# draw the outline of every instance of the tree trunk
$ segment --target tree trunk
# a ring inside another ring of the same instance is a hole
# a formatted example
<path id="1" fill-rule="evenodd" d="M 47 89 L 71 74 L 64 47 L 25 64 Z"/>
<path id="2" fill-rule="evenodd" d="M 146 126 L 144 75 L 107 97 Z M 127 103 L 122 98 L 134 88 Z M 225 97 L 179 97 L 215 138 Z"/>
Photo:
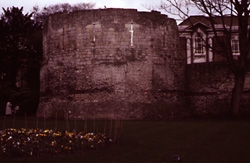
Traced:
<path id="1" fill-rule="evenodd" d="M 230 107 L 231 111 L 231 115 L 234 117 L 239 117 L 240 115 L 240 104 L 243 91 L 244 84 L 245 80 L 245 73 L 240 73 L 235 76 L 235 82 L 234 87 L 232 91 L 231 108 Z"/>

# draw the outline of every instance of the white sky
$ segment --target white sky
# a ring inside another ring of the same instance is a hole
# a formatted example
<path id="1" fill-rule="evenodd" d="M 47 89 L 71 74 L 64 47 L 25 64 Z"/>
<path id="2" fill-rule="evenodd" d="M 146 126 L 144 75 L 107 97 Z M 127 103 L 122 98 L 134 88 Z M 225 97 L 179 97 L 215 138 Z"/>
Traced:
<path id="1" fill-rule="evenodd" d="M 105 5 L 108 8 L 131 8 L 136 9 L 139 11 L 149 11 L 149 10 L 145 8 L 151 7 L 151 9 L 159 10 L 156 8 L 159 7 L 161 3 L 162 0 L 0 0 L 0 6 L 1 8 L 0 13 L 2 13 L 2 8 L 13 7 L 11 6 L 20 7 L 24 7 L 24 13 L 30 12 L 32 10 L 33 6 L 38 5 L 40 9 L 46 6 L 49 6 L 54 4 L 65 3 L 73 4 L 82 3 L 87 3 L 91 2 L 92 3 L 96 3 L 95 8 L 104 8 Z"/>

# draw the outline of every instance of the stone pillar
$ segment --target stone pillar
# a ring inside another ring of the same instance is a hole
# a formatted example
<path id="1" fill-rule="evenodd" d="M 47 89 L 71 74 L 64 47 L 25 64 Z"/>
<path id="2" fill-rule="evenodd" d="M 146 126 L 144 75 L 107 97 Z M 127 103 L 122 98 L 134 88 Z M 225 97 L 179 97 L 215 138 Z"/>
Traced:
<path id="1" fill-rule="evenodd" d="M 186 45 L 187 43 L 186 48 L 187 46 L 187 64 L 191 64 L 192 57 L 191 54 L 191 38 L 189 37 L 187 37 Z"/>
<path id="2" fill-rule="evenodd" d="M 208 39 L 209 48 L 208 53 L 208 61 L 211 62 L 213 61 L 213 53 L 211 47 L 213 46 L 212 43 L 212 39 L 210 36 Z"/>

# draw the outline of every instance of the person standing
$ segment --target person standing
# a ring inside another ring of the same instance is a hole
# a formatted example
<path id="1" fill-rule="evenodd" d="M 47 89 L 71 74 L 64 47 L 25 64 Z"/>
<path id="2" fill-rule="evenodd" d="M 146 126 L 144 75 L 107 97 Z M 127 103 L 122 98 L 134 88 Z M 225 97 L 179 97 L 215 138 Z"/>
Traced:
<path id="1" fill-rule="evenodd" d="M 12 107 L 11 109 L 12 105 L 9 101 L 8 101 L 6 105 L 6 114 L 7 116 L 11 116 L 12 114 Z"/>

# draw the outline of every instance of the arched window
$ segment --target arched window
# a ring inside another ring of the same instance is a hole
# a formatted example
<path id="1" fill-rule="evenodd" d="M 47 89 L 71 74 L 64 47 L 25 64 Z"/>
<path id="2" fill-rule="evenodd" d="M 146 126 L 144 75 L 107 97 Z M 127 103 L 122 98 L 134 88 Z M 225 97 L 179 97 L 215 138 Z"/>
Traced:
<path id="1" fill-rule="evenodd" d="M 197 63 L 206 62 L 206 45 L 205 43 L 206 39 L 206 35 L 199 29 L 193 34 L 193 63 Z"/>

